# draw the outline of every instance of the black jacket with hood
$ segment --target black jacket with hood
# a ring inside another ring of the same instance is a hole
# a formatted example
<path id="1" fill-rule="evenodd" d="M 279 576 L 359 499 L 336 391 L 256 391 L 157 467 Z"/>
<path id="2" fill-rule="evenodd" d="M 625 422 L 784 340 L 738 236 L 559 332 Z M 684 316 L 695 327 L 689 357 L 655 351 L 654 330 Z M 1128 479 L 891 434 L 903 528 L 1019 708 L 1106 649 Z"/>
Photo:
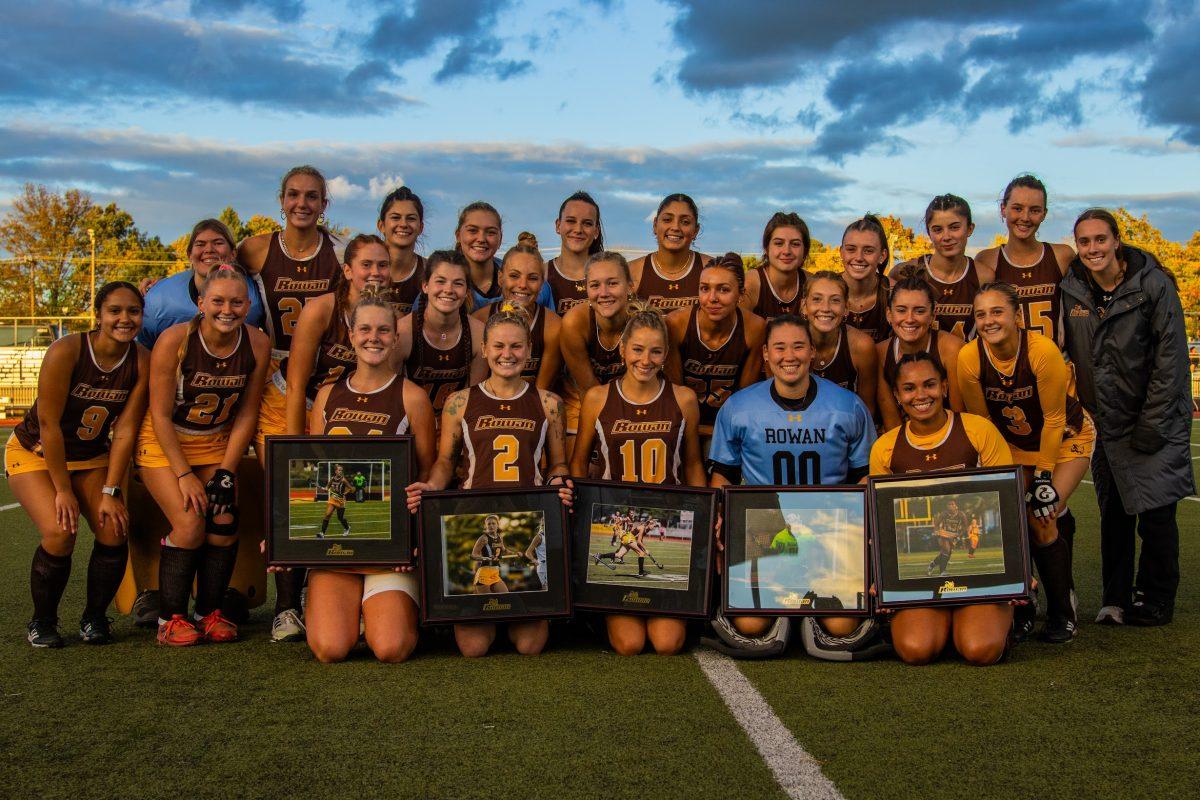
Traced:
<path id="1" fill-rule="evenodd" d="M 1120 256 L 1127 265 L 1126 275 L 1102 315 L 1097 307 L 1088 271 L 1077 257 L 1061 283 L 1067 353 L 1075 365 L 1079 396 L 1098 427 L 1098 447 L 1103 447 L 1127 513 L 1135 514 L 1161 507 L 1195 493 L 1190 447 L 1191 403 L 1188 350 L 1182 307 L 1174 281 L 1149 252 L 1122 244 Z"/>

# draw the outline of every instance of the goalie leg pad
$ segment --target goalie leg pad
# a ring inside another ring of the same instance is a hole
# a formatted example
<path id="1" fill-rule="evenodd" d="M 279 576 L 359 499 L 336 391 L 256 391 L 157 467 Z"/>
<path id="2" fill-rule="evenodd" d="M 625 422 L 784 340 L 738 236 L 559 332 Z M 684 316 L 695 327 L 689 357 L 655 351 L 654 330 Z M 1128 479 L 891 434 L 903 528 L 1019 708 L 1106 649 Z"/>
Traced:
<path id="1" fill-rule="evenodd" d="M 850 636 L 844 637 L 833 636 L 824 629 L 816 618 L 806 617 L 801 620 L 801 638 L 805 651 L 814 658 L 830 661 L 861 661 L 880 657 L 892 650 L 886 623 L 878 619 L 868 617 Z"/>
<path id="2" fill-rule="evenodd" d="M 729 618 L 719 611 L 710 624 L 716 637 L 702 637 L 701 642 L 717 651 L 734 658 L 755 659 L 769 658 L 779 656 L 785 651 L 791 636 L 791 623 L 788 617 L 778 617 L 762 637 L 747 637 L 736 630 Z"/>

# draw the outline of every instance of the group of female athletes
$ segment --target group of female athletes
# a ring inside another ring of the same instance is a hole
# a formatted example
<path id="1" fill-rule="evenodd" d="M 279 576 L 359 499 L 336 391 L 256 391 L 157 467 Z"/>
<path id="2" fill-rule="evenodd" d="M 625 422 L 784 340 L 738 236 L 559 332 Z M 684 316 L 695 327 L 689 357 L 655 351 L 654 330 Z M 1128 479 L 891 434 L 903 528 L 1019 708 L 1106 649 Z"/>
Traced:
<path id="1" fill-rule="evenodd" d="M 967 202 L 950 194 L 935 198 L 924 216 L 934 253 L 896 266 L 883 226 L 870 214 L 847 225 L 840 246 L 843 271 L 806 272 L 809 229 L 796 213 L 775 213 L 763 229 L 761 263 L 747 272 L 737 254 L 709 257 L 692 248 L 701 229 L 697 205 L 683 193 L 665 197 L 652 218 L 656 250 L 631 262 L 603 246 L 600 207 L 586 192 L 564 200 L 555 221 L 561 253 L 546 262 L 528 233 L 501 255 L 501 214 L 482 201 L 459 213 L 454 248 L 418 255 L 425 213 L 420 197 L 404 186 L 383 200 L 375 235 L 357 235 L 341 247 L 323 225 L 328 185 L 318 170 L 304 165 L 286 173 L 278 191 L 284 229 L 235 242 L 225 225 L 211 218 L 195 225 L 187 247 L 192 269 L 154 284 L 145 295 L 127 282 L 106 283 L 95 295 L 96 329 L 55 341 L 43 360 L 38 399 L 7 443 L 5 465 L 12 490 L 41 533 L 30 573 L 34 611 L 27 638 L 37 648 L 64 644 L 56 624 L 82 514 L 95 534 L 79 637 L 94 644 L 112 641 L 107 611 L 126 569 L 131 516 L 122 499 L 130 464 L 168 521 L 158 560 L 157 639 L 173 646 L 236 640 L 237 626 L 223 606 L 236 560 L 239 531 L 263 533 L 239 518 L 239 496 L 263 491 L 237 477 L 250 444 L 261 462 L 269 435 L 413 435 L 419 478 L 406 491 L 410 509 L 431 489 L 557 485 L 569 505 L 571 475 L 650 484 L 724 485 L 731 474 L 705 461 L 720 411 L 730 396 L 763 382 L 779 403 L 819 391 L 848 399 L 875 423 L 868 440 L 871 474 L 1016 464 L 1025 467 L 1034 558 L 1048 602 L 1044 641 L 1069 642 L 1076 626 L 1070 555 L 1074 522 L 1066 505 L 1097 447 L 1096 405 L 1106 403 L 1104 338 L 1123 314 L 1136 347 L 1153 351 L 1182 330 L 1178 298 L 1153 256 L 1122 243 L 1115 219 L 1101 209 L 1084 212 L 1073 227 L 1079 251 L 1037 239 L 1047 206 L 1045 186 L 1029 175 L 1010 182 L 999 207 L 1010 234 L 1006 245 L 966 256 L 973 223 Z M 362 636 L 381 661 L 403 661 L 417 645 L 419 592 L 412 570 L 313 570 L 277 571 L 273 640 L 305 639 L 320 662 L 343 660 Z M 1131 498 L 1124 464 L 1113 463 L 1101 487 L 1105 568 L 1104 607 L 1097 622 L 1155 624 L 1171 621 L 1178 554 L 1158 539 L 1177 498 Z M 1034 623 L 1011 607 L 983 604 L 954 610 L 914 609 L 890 615 L 893 647 L 910 664 L 936 658 L 950 638 L 971 663 L 993 663 Z M 686 625 L 672 618 L 607 615 L 609 644 L 620 654 L 679 652 Z M 521 654 L 541 652 L 550 632 L 545 621 L 507 625 L 507 636 Z M 498 626 L 455 625 L 455 643 L 467 657 L 487 654 Z M 1145 542 L 1137 587 L 1133 580 L 1133 525 L 1140 514 Z M 1176 431 L 1142 426 L 1161 450 L 1174 448 Z M 1163 392 L 1173 376 L 1163 372 L 1127 389 Z M 1126 440 L 1129 430 L 1110 430 L 1101 410 L 1099 439 Z M 1142 282 L 1134 311 L 1124 285 L 1135 276 Z M 1070 280 L 1084 298 L 1064 314 Z M 752 636 L 764 627 L 744 618 L 737 628 Z M 1150 362 L 1173 369 L 1172 352 Z M 838 634 L 845 621 L 829 620 L 826 633 Z M 1084 404 L 1073 391 L 1078 370 Z"/>

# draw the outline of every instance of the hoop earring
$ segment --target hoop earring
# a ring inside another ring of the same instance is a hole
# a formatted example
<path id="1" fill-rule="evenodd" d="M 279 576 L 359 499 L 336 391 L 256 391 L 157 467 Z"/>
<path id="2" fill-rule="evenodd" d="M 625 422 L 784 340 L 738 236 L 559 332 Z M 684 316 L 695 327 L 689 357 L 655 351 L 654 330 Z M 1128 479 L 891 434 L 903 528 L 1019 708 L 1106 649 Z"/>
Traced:
<path id="1" fill-rule="evenodd" d="M 324 213 L 325 212 L 323 212 L 318 219 L 318 225 L 325 225 L 326 223 L 326 217 Z"/>

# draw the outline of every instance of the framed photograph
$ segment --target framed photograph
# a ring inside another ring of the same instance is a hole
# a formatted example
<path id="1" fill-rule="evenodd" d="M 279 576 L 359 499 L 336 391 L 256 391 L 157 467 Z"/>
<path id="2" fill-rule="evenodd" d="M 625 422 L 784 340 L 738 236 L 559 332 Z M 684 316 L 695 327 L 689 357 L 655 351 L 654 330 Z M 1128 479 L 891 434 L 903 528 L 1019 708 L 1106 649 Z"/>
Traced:
<path id="1" fill-rule="evenodd" d="M 713 530 L 716 490 L 591 481 L 576 479 L 572 537 L 574 599 L 576 607 L 620 613 L 680 617 L 704 617 L 708 616 L 713 560 Z"/>
<path id="2" fill-rule="evenodd" d="M 422 590 L 421 616 L 425 623 L 463 623 L 537 619 L 567 616 L 571 612 L 566 547 L 566 511 L 554 486 L 518 490 L 476 490 L 468 492 L 429 492 L 422 496 L 420 518 Z"/>
<path id="3" fill-rule="evenodd" d="M 269 565 L 319 567 L 395 566 L 412 564 L 413 543 L 411 517 L 405 505 L 405 487 L 412 482 L 412 439 L 408 436 L 273 436 L 267 438 L 266 483 L 268 488 L 267 517 L 267 561 Z"/>
<path id="4" fill-rule="evenodd" d="M 869 613 L 869 587 L 866 488 L 862 486 L 792 487 L 725 487 L 724 509 L 725 550 L 727 567 L 722 596 L 723 610 L 730 615 L 864 616 Z"/>
<path id="5" fill-rule="evenodd" d="M 1030 590 L 1029 549 L 1021 472 L 1017 466 L 956 472 L 943 472 L 870 478 L 876 576 L 877 604 L 885 608 L 1000 602 L 1028 597 Z"/>

